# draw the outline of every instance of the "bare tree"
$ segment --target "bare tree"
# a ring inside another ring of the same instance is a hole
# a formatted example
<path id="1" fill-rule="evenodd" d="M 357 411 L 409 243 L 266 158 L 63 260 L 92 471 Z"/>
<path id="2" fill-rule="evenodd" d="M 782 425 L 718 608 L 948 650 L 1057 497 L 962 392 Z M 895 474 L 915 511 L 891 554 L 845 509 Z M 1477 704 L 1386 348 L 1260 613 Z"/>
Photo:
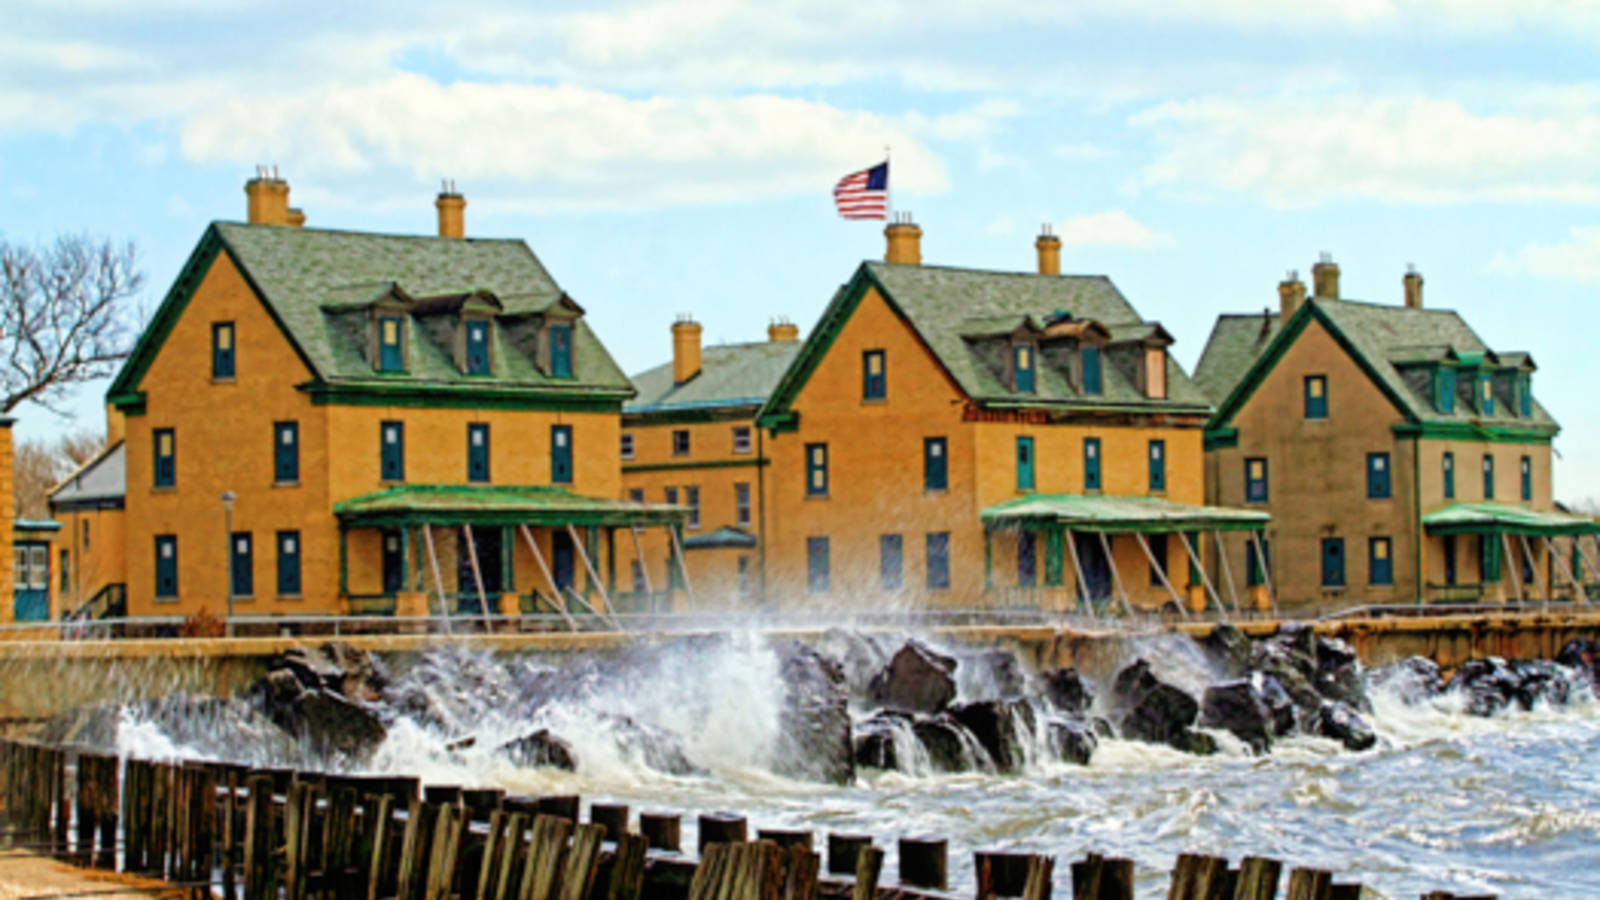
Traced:
<path id="1" fill-rule="evenodd" d="M 25 518 L 43 519 L 48 516 L 48 491 L 100 451 L 106 443 L 103 434 L 87 431 L 75 431 L 63 434 L 51 441 L 35 439 L 22 442 L 15 448 L 14 467 L 15 516 Z"/>
<path id="2" fill-rule="evenodd" d="M 0 241 L 0 351 L 5 357 L 0 376 L 0 412 L 8 413 L 24 401 L 31 401 L 62 415 L 59 403 L 74 385 L 115 374 L 119 362 L 128 356 L 137 333 L 138 316 L 133 301 L 145 278 L 138 268 L 136 247 L 130 242 L 123 245 L 83 234 L 60 236 L 53 244 L 30 247 Z"/>

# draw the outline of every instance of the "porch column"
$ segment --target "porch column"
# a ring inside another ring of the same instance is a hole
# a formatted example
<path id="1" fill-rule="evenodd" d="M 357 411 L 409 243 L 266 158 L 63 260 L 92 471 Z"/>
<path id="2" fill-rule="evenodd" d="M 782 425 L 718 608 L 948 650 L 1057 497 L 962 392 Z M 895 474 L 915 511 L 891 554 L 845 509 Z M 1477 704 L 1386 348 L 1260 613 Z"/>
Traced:
<path id="1" fill-rule="evenodd" d="M 502 592 L 516 593 L 515 580 L 515 565 L 514 560 L 515 538 L 512 526 L 501 526 L 501 542 Z"/>
<path id="2" fill-rule="evenodd" d="M 1071 554 L 1080 601 L 1092 619 L 1096 616 L 1092 601 L 1087 589 L 1086 580 L 1079 555 L 1076 550 L 1075 533 L 1069 528 L 1064 530 L 1065 541 Z"/>
<path id="3" fill-rule="evenodd" d="M 1236 583 L 1231 572 L 1231 568 L 1221 531 L 1217 530 L 1212 532 L 1219 559 L 1219 567 L 1222 573 L 1236 615 L 1243 615 L 1238 599 L 1236 588 Z"/>
<path id="4" fill-rule="evenodd" d="M 410 587 L 410 555 L 412 551 L 410 527 L 402 525 L 400 529 L 401 544 L 400 563 L 401 567 L 400 578 L 401 591 L 407 591 Z"/>
<path id="5" fill-rule="evenodd" d="M 1133 532 L 1133 533 L 1154 571 L 1176 605 L 1184 619 L 1189 620 L 1190 616 L 1185 603 L 1176 592 L 1167 575 L 1163 566 L 1158 564 L 1149 545 L 1147 540 L 1142 532 Z"/>
<path id="6" fill-rule="evenodd" d="M 1276 615 L 1279 610 L 1271 576 L 1269 562 L 1259 530 L 1251 530 L 1250 538 L 1256 549 L 1256 556 L 1263 583 L 1266 588 L 1268 597 L 1272 612 Z"/>
<path id="7" fill-rule="evenodd" d="M 1206 592 L 1226 618 L 1226 608 L 1222 603 L 1209 577 L 1201 564 L 1198 552 L 1198 546 L 1201 532 L 1195 532 L 1196 536 L 1192 543 L 1186 533 L 1179 533 L 1180 541 L 1185 548 L 1193 570 L 1199 574 L 1200 580 Z"/>
<path id="8" fill-rule="evenodd" d="M 476 551 L 476 545 L 471 525 L 463 522 L 462 530 L 466 539 L 469 561 L 474 583 L 480 602 L 480 616 L 484 625 L 486 632 L 492 627 L 490 622 L 487 597 L 481 570 Z"/>
<path id="9" fill-rule="evenodd" d="M 1097 534 L 1107 561 L 1114 587 L 1118 595 L 1125 614 L 1131 617 L 1133 613 L 1130 600 L 1121 580 L 1109 538 L 1105 532 L 1101 531 Z"/>
<path id="10" fill-rule="evenodd" d="M 529 527 L 524 523 L 519 528 L 541 572 L 544 576 L 552 592 L 552 603 L 568 625 L 570 630 L 578 630 L 576 625 L 566 608 L 566 599 L 554 580 L 553 575 L 543 556 Z"/>
<path id="11" fill-rule="evenodd" d="M 1519 534 L 1519 542 L 1522 548 L 1528 568 L 1533 577 L 1533 584 L 1540 589 L 1542 605 L 1547 608 L 1550 600 L 1550 588 L 1547 577 L 1541 577 L 1540 567 L 1536 562 L 1532 548 L 1526 534 Z"/>
<path id="12" fill-rule="evenodd" d="M 1550 537 L 1544 535 L 1542 539 L 1550 558 L 1555 564 L 1560 572 L 1574 588 L 1574 603 L 1580 602 L 1580 598 L 1583 588 L 1574 575 L 1572 570 L 1567 563 L 1556 550 Z"/>
<path id="13" fill-rule="evenodd" d="M 1507 533 L 1502 531 L 1500 535 L 1505 557 L 1505 567 L 1510 570 L 1515 589 L 1518 605 L 1526 603 L 1520 572 L 1520 567 L 1512 564 L 1513 549 Z"/>
<path id="14" fill-rule="evenodd" d="M 453 632 L 448 604 L 431 529 L 428 523 L 424 522 L 422 526 L 422 533 L 432 573 L 435 581 L 436 591 L 439 597 L 444 626 L 447 634 Z"/>

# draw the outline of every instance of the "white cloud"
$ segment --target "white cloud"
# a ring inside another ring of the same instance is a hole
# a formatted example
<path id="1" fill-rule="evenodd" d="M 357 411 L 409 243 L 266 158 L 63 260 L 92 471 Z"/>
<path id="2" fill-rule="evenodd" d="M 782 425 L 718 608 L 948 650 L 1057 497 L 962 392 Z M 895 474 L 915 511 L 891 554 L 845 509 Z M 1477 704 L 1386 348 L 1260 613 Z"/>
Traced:
<path id="1" fill-rule="evenodd" d="M 1016 230 L 1014 221 L 1010 216 L 1002 214 L 988 223 L 984 230 L 985 236 L 996 237 L 1006 237 L 1012 235 Z"/>
<path id="2" fill-rule="evenodd" d="M 1547 278 L 1572 281 L 1600 286 L 1600 227 L 1574 227 L 1569 229 L 1568 240 L 1561 243 L 1527 245 L 1514 253 L 1498 255 L 1490 264 L 1490 270 L 1501 274 L 1526 274 Z"/>
<path id="3" fill-rule="evenodd" d="M 1138 249 L 1152 249 L 1170 246 L 1175 242 L 1169 235 L 1152 229 L 1135 219 L 1123 210 L 1114 209 L 1069 218 L 1055 227 L 1055 233 L 1065 246 L 1099 246 Z"/>
<path id="4" fill-rule="evenodd" d="M 1136 180 L 1139 185 L 1254 193 L 1273 206 L 1288 207 L 1359 197 L 1387 202 L 1432 204 L 1486 201 L 1600 203 L 1600 172 L 1592 163 L 1600 154 L 1600 99 L 1573 93 L 1552 104 L 1530 93 L 1515 113 L 1473 111 L 1455 100 L 1424 97 L 1296 97 L 1257 101 L 1214 99 L 1162 104 L 1132 117 L 1132 125 L 1151 131 L 1163 150 Z"/>
<path id="5" fill-rule="evenodd" d="M 885 117 L 816 102 L 767 95 L 639 99 L 578 87 L 458 82 L 445 86 L 418 75 L 404 74 L 359 85 L 274 96 L 236 98 L 190 116 L 182 128 L 182 151 L 192 161 L 249 164 L 269 159 L 296 173 L 338 175 L 341 183 L 358 183 L 366 175 L 395 169 L 429 181 L 441 175 L 496 185 L 490 207 L 520 206 L 536 210 L 639 207 L 726 202 L 822 191 L 840 176 L 879 157 L 885 144 L 894 145 L 895 190 L 915 194 L 941 193 L 948 186 L 944 164 L 914 136 Z"/>
<path id="6" fill-rule="evenodd" d="M 1111 150 L 1101 145 L 1089 142 L 1077 142 L 1073 143 L 1059 143 L 1052 147 L 1051 153 L 1059 158 L 1074 161 L 1093 161 L 1108 158 L 1113 155 Z"/>

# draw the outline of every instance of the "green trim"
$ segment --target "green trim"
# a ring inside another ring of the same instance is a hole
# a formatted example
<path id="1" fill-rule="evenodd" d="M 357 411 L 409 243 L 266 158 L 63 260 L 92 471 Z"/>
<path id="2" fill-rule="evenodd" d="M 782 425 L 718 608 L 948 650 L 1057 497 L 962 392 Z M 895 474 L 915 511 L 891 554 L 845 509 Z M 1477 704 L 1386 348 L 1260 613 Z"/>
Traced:
<path id="1" fill-rule="evenodd" d="M 1234 428 L 1208 428 L 1204 433 L 1204 450 L 1208 452 L 1214 450 L 1236 448 L 1238 443 L 1238 430 Z"/>
<path id="2" fill-rule="evenodd" d="M 759 467 L 770 465 L 771 461 L 763 457 L 753 457 L 747 459 L 680 462 L 652 463 L 629 465 L 623 465 L 621 469 L 623 474 L 662 471 L 708 469 Z"/>
<path id="3" fill-rule="evenodd" d="M 314 405 L 363 406 L 387 406 L 417 408 L 498 409 L 530 411 L 583 412 L 618 413 L 630 393 L 621 391 L 578 397 L 571 391 L 529 389 L 500 389 L 476 385 L 451 386 L 407 384 L 345 384 L 314 381 L 297 386 L 309 394 Z"/>
<path id="4" fill-rule="evenodd" d="M 775 436 L 781 433 L 790 433 L 797 432 L 799 427 L 799 413 L 791 411 L 772 413 L 761 413 L 756 420 L 757 426 L 768 430 L 771 435 Z"/>
<path id="5" fill-rule="evenodd" d="M 1155 402 L 1144 404 L 1111 404 L 1071 399 L 1054 400 L 1044 399 L 1029 401 L 1018 401 L 1008 397 L 1004 399 L 979 397 L 973 400 L 986 409 L 1036 409 L 1040 410 L 1146 414 L 1157 415 L 1186 414 L 1207 418 L 1213 409 L 1209 405 L 1197 404 L 1163 404 Z"/>
<path id="6" fill-rule="evenodd" d="M 1559 426 L 1516 427 L 1467 423 L 1447 423 L 1426 422 L 1391 425 L 1391 430 L 1398 436 L 1439 440 L 1544 445 L 1548 446 L 1559 430 Z"/>

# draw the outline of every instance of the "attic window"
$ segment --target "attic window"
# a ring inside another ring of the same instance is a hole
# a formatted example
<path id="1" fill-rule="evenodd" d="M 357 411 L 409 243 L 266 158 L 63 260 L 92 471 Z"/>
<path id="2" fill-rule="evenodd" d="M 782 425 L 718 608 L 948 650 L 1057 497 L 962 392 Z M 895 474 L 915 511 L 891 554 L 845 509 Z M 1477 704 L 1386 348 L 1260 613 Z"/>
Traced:
<path id="1" fill-rule="evenodd" d="M 1035 350 L 1034 345 L 1030 343 L 1020 343 L 1013 346 L 1013 390 L 1020 393 L 1033 393 L 1035 389 L 1035 368 L 1034 364 Z"/>
<path id="2" fill-rule="evenodd" d="M 400 316 L 385 316 L 377 318 L 377 339 L 376 370 L 382 372 L 401 372 L 405 369 L 403 331 L 403 321 Z"/>
<path id="3" fill-rule="evenodd" d="M 563 324 L 549 326 L 548 331 L 550 370 L 551 377 L 560 378 L 573 378 L 572 359 L 572 326 Z"/>
<path id="4" fill-rule="evenodd" d="M 1456 372 L 1453 367 L 1446 365 L 1441 365 L 1434 371 L 1435 407 L 1440 413 L 1449 414 L 1454 412 L 1456 389 Z"/>
<path id="5" fill-rule="evenodd" d="M 1089 395 L 1100 395 L 1103 391 L 1103 383 L 1100 348 L 1093 346 L 1083 346 L 1080 351 L 1080 356 L 1082 372 L 1082 385 L 1083 393 Z"/>
<path id="6" fill-rule="evenodd" d="M 1484 416 L 1493 416 L 1494 410 L 1493 377 L 1488 373 L 1483 373 L 1478 376 L 1478 391 L 1477 404 L 1480 414 Z"/>
<path id="7" fill-rule="evenodd" d="M 464 323 L 465 333 L 465 370 L 467 375 L 490 375 L 490 322 L 483 319 L 469 319 Z"/>
<path id="8" fill-rule="evenodd" d="M 1516 391 L 1517 413 L 1520 417 L 1527 418 L 1532 416 L 1531 374 L 1519 373 L 1515 379 Z"/>

